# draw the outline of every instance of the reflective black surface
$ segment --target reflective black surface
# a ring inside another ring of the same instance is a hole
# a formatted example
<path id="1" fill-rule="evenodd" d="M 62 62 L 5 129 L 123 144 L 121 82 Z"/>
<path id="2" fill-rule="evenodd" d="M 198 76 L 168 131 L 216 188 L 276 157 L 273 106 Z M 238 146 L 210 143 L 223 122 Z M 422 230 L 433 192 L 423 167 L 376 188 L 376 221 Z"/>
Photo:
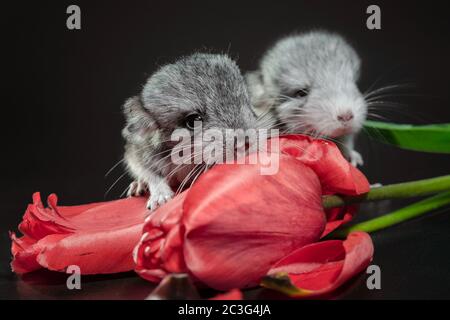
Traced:
<path id="1" fill-rule="evenodd" d="M 255 69 L 259 55 L 277 38 L 292 31 L 319 27 L 342 32 L 355 46 L 363 58 L 361 89 L 365 90 L 381 76 L 378 86 L 411 81 L 416 84 L 391 99 L 404 103 L 404 107 L 382 109 L 378 112 L 386 119 L 406 123 L 427 123 L 450 122 L 449 74 L 450 70 L 449 20 L 443 4 L 405 1 L 378 1 L 382 11 L 382 30 L 370 31 L 365 28 L 365 10 L 369 2 L 359 1 L 296 1 L 268 4 L 227 1 L 221 2 L 169 3 L 158 1 L 77 1 L 82 11 L 82 31 L 68 31 L 65 26 L 67 1 L 3 4 L 2 28 L 4 47 L 2 51 L 6 65 L 3 73 L 1 182 L 0 187 L 0 299 L 143 299 L 154 287 L 132 273 L 82 278 L 82 291 L 66 290 L 65 275 L 42 271 L 19 279 L 8 269 L 10 260 L 8 230 L 15 230 L 33 192 L 41 191 L 44 197 L 53 191 L 59 195 L 61 204 L 69 205 L 113 199 L 119 196 L 128 183 L 125 177 L 104 197 L 105 190 L 122 174 L 119 168 L 105 179 L 104 174 L 121 158 L 122 151 L 120 106 L 126 98 L 137 93 L 141 85 L 156 67 L 181 55 L 205 48 L 218 52 L 229 52 L 244 70 Z M 362 274 L 329 298 L 346 299 L 413 299 L 450 298 L 450 211 L 447 209 L 374 234 L 375 254 L 373 263 L 381 267 L 382 290 L 367 290 L 366 275 Z M 450 156 L 405 151 L 379 144 L 362 134 L 357 144 L 366 161 L 362 170 L 372 182 L 390 183 L 442 175 L 450 173 Z M 363 206 L 357 219 L 361 220 L 388 212 L 407 203 L 395 201 Z M 264 290 L 246 291 L 247 298 L 279 298 L 283 296 Z M 202 295 L 208 297 L 214 293 L 206 290 Z"/>

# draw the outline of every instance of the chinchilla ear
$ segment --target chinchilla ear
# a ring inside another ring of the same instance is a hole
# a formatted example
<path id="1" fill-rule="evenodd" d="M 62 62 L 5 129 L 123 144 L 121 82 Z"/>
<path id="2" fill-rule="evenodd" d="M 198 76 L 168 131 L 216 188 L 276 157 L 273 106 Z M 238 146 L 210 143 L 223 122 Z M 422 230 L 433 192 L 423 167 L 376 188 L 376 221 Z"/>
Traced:
<path id="1" fill-rule="evenodd" d="M 123 108 L 123 112 L 125 116 L 126 121 L 126 125 L 122 131 L 122 135 L 127 141 L 131 141 L 138 142 L 142 140 L 146 137 L 150 135 L 154 134 L 157 129 L 156 124 L 149 112 L 144 108 L 139 96 L 135 96 L 130 98 L 124 103 Z"/>
<path id="2" fill-rule="evenodd" d="M 245 76 L 245 80 L 248 88 L 251 99 L 252 105 L 257 108 L 260 107 L 259 105 L 264 98 L 265 94 L 266 96 L 265 88 L 263 84 L 262 73 L 259 71 L 250 71 L 252 72 L 247 72 Z"/>

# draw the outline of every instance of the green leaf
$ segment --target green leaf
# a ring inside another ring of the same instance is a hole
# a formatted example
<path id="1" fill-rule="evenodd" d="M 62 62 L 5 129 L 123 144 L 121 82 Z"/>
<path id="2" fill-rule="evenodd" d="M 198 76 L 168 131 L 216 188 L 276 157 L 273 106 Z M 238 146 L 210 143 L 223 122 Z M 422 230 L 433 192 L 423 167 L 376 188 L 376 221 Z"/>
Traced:
<path id="1" fill-rule="evenodd" d="M 382 142 L 397 146 L 401 148 L 417 151 L 439 153 L 450 153 L 450 123 L 444 124 L 420 125 L 398 124 L 374 121 L 366 121 L 364 127 L 369 136 Z"/>
<path id="2" fill-rule="evenodd" d="M 346 238 L 348 234 L 354 231 L 363 231 L 369 233 L 393 226 L 425 214 L 446 206 L 450 204 L 450 190 L 425 199 L 387 214 L 380 216 L 376 218 L 359 223 L 349 227 L 338 229 L 326 236 L 326 239 Z"/>

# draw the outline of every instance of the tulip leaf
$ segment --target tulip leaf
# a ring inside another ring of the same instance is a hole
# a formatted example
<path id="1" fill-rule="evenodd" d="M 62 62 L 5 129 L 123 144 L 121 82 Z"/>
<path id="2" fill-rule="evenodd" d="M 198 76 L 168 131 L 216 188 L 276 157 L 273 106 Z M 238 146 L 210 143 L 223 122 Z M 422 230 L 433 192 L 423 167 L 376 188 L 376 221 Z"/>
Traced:
<path id="1" fill-rule="evenodd" d="M 450 153 L 450 123 L 444 124 L 420 125 L 398 124 L 374 121 L 366 121 L 364 127 L 367 133 L 373 138 L 382 142 L 397 146 L 401 148 L 417 151 L 437 153 Z"/>

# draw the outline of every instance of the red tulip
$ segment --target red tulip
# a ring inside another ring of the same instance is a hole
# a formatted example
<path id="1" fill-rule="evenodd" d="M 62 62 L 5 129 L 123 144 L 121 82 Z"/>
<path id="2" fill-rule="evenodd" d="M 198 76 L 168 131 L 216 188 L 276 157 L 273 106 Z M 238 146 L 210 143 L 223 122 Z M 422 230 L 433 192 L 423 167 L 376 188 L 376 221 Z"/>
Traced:
<path id="1" fill-rule="evenodd" d="M 44 207 L 41 201 L 39 193 L 34 193 L 33 198 L 33 203 L 28 206 L 18 230 L 25 235 L 18 238 L 11 232 L 13 260 L 11 264 L 13 271 L 20 274 L 33 271 L 42 267 L 51 270 L 64 272 L 69 265 L 78 265 L 82 274 L 91 274 L 112 273 L 132 270 L 134 266 L 132 255 L 133 248 L 140 238 L 145 211 L 145 198 L 132 198 L 108 202 L 76 206 L 57 206 L 57 197 L 53 194 L 48 197 L 48 208 Z"/>
<path id="2" fill-rule="evenodd" d="M 313 140 L 303 136 L 288 136 L 280 139 L 281 152 L 278 172 L 274 175 L 260 175 L 260 165 L 218 165 L 201 177 L 191 189 L 180 195 L 169 204 L 159 209 L 146 221 L 143 238 L 136 251 L 137 273 L 151 281 L 158 281 L 171 272 L 188 272 L 198 281 L 210 287 L 222 290 L 255 286 L 278 261 L 298 249 L 317 242 L 327 228 L 327 232 L 350 216 L 344 211 L 344 219 L 334 212 L 328 214 L 334 225 L 326 227 L 326 216 L 321 203 L 321 194 L 339 193 L 353 195 L 369 191 L 368 182 L 362 174 L 345 160 L 334 144 L 321 140 Z M 358 267 L 367 264 L 365 259 Z"/>

